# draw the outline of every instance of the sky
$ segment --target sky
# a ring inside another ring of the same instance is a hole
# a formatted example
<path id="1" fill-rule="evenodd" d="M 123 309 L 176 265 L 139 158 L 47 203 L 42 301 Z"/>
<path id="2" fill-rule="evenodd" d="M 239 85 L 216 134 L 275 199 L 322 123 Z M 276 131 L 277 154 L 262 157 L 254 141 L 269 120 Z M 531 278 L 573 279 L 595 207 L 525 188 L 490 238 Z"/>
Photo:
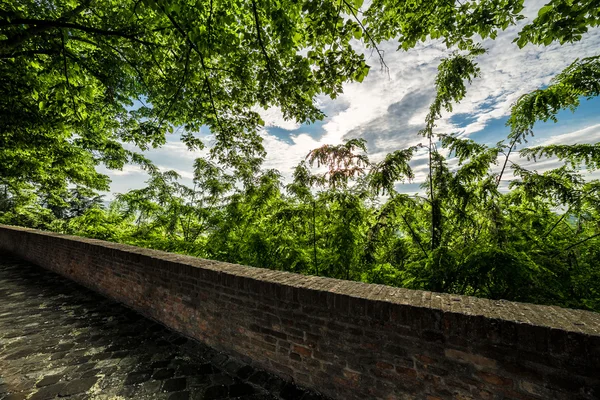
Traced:
<path id="1" fill-rule="evenodd" d="M 422 142 L 417 133 L 423 126 L 425 116 L 434 94 L 434 80 L 440 60 L 451 52 L 439 41 L 428 41 L 409 51 L 397 50 L 397 42 L 391 41 L 380 44 L 389 72 L 379 69 L 379 59 L 357 42 L 355 46 L 366 55 L 371 71 L 362 83 L 352 83 L 344 85 L 344 93 L 332 100 L 325 96 L 317 98 L 317 103 L 327 116 L 324 120 L 310 125 L 285 120 L 278 109 L 258 110 L 266 123 L 260 134 L 267 153 L 263 169 L 277 168 L 286 180 L 290 179 L 293 168 L 313 149 L 326 144 L 338 144 L 350 138 L 363 138 L 367 140 L 368 152 L 371 161 L 379 161 L 389 152 Z M 521 28 L 544 5 L 543 1 L 531 0 L 526 2 L 525 14 L 528 18 L 500 33 L 496 39 L 481 42 L 488 52 L 476 60 L 482 72 L 467 89 L 467 95 L 459 104 L 455 104 L 452 113 L 444 113 L 437 125 L 437 132 L 454 133 L 487 144 L 493 144 L 506 138 L 509 132 L 505 125 L 512 105 L 521 95 L 549 84 L 552 78 L 576 59 L 596 55 L 600 46 L 600 29 L 591 30 L 576 44 L 540 46 L 530 44 L 521 49 L 513 42 Z M 536 123 L 533 136 L 525 146 L 552 144 L 596 143 L 600 141 L 600 97 L 590 100 L 582 99 L 582 104 L 575 112 L 563 111 L 558 114 L 559 123 Z M 206 151 L 196 152 L 189 151 L 176 135 L 171 135 L 165 146 L 144 153 L 160 168 L 176 170 L 182 177 L 182 183 L 191 183 L 194 158 L 206 156 Z M 114 194 L 144 186 L 147 175 L 136 166 L 125 166 L 121 171 L 101 170 L 112 178 L 110 200 Z M 413 183 L 398 188 L 402 191 L 416 193 L 425 176 L 426 164 L 418 154 L 413 163 L 416 176 Z M 533 165 L 515 157 L 515 161 L 541 172 L 559 166 L 555 160 L 543 161 Z"/>

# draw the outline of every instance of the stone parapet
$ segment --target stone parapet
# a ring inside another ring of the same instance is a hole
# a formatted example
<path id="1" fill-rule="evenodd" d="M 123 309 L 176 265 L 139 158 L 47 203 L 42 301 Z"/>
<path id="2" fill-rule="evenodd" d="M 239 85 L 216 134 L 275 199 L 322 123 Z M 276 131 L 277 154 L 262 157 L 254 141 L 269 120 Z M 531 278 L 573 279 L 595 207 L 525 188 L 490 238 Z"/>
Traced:
<path id="1" fill-rule="evenodd" d="M 268 270 L 202 259 L 97 240 L 0 225 L 0 249 L 60 274 L 117 301 L 179 332 L 301 385 L 315 389 L 335 399 L 600 399 L 600 314 L 585 311 L 412 290 Z"/>

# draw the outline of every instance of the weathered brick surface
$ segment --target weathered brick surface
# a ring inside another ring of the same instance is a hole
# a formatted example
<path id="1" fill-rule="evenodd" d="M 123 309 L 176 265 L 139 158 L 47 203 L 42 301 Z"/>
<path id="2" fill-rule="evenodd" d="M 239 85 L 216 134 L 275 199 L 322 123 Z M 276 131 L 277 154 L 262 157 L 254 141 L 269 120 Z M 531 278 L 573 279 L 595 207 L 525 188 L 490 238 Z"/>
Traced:
<path id="1" fill-rule="evenodd" d="M 600 399 L 600 314 L 582 311 L 411 290 L 293 274 L 229 264 L 90 239 L 67 236 L 0 225 L 0 248 L 63 275 L 118 301 L 180 332 L 296 382 L 340 399 Z"/>
<path id="2" fill-rule="evenodd" d="M 329 400 L 320 394 L 308 391 L 206 346 L 182 336 L 68 279 L 13 256 L 1 256 L 0 261 L 0 400 L 49 400 L 53 399 L 70 400 Z"/>

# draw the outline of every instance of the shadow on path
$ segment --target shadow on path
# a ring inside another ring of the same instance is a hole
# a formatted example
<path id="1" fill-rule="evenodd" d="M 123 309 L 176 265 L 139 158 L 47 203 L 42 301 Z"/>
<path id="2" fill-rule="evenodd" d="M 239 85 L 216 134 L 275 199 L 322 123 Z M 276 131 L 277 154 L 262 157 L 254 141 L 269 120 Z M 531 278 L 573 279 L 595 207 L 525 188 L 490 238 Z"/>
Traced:
<path id="1" fill-rule="evenodd" d="M 56 274 L 12 257 L 0 254 L 0 400 L 42 400 L 59 398 L 74 399 L 159 399 L 177 400 L 198 399 L 262 399 L 309 400 L 325 398 L 297 387 L 265 372 L 257 370 L 223 354 L 184 337 L 124 307 Z"/>

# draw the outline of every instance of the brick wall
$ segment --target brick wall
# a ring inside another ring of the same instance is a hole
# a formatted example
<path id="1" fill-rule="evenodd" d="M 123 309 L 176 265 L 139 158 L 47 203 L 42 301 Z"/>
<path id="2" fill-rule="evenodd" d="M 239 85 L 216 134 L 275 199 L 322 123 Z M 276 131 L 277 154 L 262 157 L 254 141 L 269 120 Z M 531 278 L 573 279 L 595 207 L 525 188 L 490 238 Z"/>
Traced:
<path id="1" fill-rule="evenodd" d="M 338 399 L 600 399 L 600 314 L 574 310 L 419 291 L 280 272 L 206 260 L 95 240 L 0 225 L 0 248 L 65 276 L 121 302 L 147 316 L 191 337 L 279 375 Z"/>

